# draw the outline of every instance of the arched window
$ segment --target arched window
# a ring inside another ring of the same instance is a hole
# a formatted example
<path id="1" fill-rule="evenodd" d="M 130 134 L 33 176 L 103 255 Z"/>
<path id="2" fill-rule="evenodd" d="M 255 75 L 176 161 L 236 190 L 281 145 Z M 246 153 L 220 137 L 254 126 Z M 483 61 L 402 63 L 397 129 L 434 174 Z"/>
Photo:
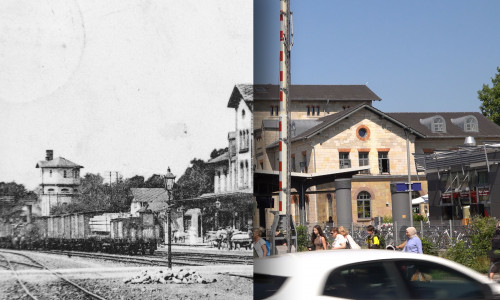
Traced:
<path id="1" fill-rule="evenodd" d="M 245 178 L 244 186 L 247 187 L 249 186 L 249 169 L 248 171 L 249 167 L 249 164 L 247 160 L 245 162 L 245 167 L 244 171 L 245 173 L 244 180 Z"/>
<path id="2" fill-rule="evenodd" d="M 48 191 L 49 193 L 53 193 L 55 191 L 53 190 L 55 189 L 52 188 L 48 189 Z"/>
<path id="3" fill-rule="evenodd" d="M 65 169 L 63 172 L 63 177 L 66 178 L 67 178 L 67 172 Z"/>
<path id="4" fill-rule="evenodd" d="M 63 188 L 61 191 L 61 192 L 66 193 L 70 192 L 69 191 L 67 188 Z"/>
<path id="5" fill-rule="evenodd" d="M 249 130 L 246 130 L 246 148 L 249 148 L 250 141 L 249 136 Z"/>
<path id="6" fill-rule="evenodd" d="M 52 177 L 52 170 L 49 170 L 49 176 Z"/>
<path id="7" fill-rule="evenodd" d="M 439 117 L 435 117 L 433 120 L 432 127 L 432 132 L 445 132 L 445 123 L 443 118 Z"/>
<path id="8" fill-rule="evenodd" d="M 358 194 L 357 199 L 357 208 L 358 218 L 371 218 L 371 196 L 368 192 L 364 191 Z"/>
<path id="9" fill-rule="evenodd" d="M 476 119 L 472 117 L 470 117 L 466 119 L 464 125 L 464 131 L 469 132 L 477 132 L 478 130 L 478 124 Z"/>
<path id="10" fill-rule="evenodd" d="M 241 113 L 242 114 L 242 118 L 246 117 L 245 116 L 245 112 L 246 113 L 244 109 L 243 109 Z"/>

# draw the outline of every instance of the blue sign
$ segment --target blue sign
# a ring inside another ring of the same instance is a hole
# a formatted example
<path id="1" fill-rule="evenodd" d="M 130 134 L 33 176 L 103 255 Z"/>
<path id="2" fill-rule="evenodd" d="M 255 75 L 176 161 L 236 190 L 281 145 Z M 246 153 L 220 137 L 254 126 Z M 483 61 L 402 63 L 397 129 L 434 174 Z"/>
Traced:
<path id="1" fill-rule="evenodd" d="M 396 183 L 396 191 L 399 192 L 405 192 L 409 190 L 409 185 L 406 183 Z M 412 183 L 411 186 L 412 191 L 420 191 L 421 189 L 421 183 Z"/>

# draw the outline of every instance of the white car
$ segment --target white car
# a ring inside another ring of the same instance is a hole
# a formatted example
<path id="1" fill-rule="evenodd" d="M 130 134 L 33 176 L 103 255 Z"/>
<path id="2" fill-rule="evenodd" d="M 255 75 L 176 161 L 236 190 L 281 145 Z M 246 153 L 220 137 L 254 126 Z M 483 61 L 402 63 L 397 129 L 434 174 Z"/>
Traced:
<path id="1" fill-rule="evenodd" d="M 446 259 L 423 254 L 405 253 L 397 251 L 379 250 L 327 250 L 279 255 L 254 260 L 254 299 L 282 299 L 286 300 L 299 299 L 408 299 L 500 299 L 500 284 L 490 281 L 486 274 L 481 274 L 464 266 Z"/>

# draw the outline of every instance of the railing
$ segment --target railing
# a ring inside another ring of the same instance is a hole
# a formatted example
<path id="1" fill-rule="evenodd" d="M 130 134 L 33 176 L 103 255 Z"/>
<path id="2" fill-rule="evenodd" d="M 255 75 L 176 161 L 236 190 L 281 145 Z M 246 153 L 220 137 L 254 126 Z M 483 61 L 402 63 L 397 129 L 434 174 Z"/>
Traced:
<path id="1" fill-rule="evenodd" d="M 417 235 L 421 238 L 425 238 L 435 245 L 437 249 L 447 249 L 453 246 L 459 241 L 463 241 L 467 244 L 471 244 L 469 236 L 471 231 L 470 225 L 463 225 L 460 220 L 456 221 L 449 220 L 440 222 L 436 221 L 431 222 L 417 221 L 413 225 L 417 231 Z M 385 240 L 386 246 L 392 245 L 395 246 L 400 244 L 407 239 L 405 232 L 409 224 L 405 223 L 401 224 L 395 223 L 386 223 L 375 226 L 381 238 Z M 354 223 L 347 226 L 344 224 L 349 233 L 358 244 L 362 247 L 366 245 L 366 239 L 368 235 L 366 231 L 366 225 Z M 325 226 L 325 232 L 329 236 L 330 229 L 333 225 L 328 222 Z"/>

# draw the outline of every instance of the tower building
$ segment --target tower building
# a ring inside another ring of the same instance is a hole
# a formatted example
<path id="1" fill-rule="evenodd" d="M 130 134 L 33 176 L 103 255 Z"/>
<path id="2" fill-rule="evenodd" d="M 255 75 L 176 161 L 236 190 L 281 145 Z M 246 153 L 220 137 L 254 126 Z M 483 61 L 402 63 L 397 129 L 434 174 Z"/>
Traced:
<path id="1" fill-rule="evenodd" d="M 46 150 L 46 159 L 37 163 L 36 168 L 41 168 L 41 189 L 40 193 L 41 209 L 42 216 L 48 216 L 52 207 L 59 205 L 66 205 L 70 203 L 79 196 L 80 188 L 80 169 L 84 167 L 74 163 L 62 157 L 53 158 L 53 150 Z"/>

